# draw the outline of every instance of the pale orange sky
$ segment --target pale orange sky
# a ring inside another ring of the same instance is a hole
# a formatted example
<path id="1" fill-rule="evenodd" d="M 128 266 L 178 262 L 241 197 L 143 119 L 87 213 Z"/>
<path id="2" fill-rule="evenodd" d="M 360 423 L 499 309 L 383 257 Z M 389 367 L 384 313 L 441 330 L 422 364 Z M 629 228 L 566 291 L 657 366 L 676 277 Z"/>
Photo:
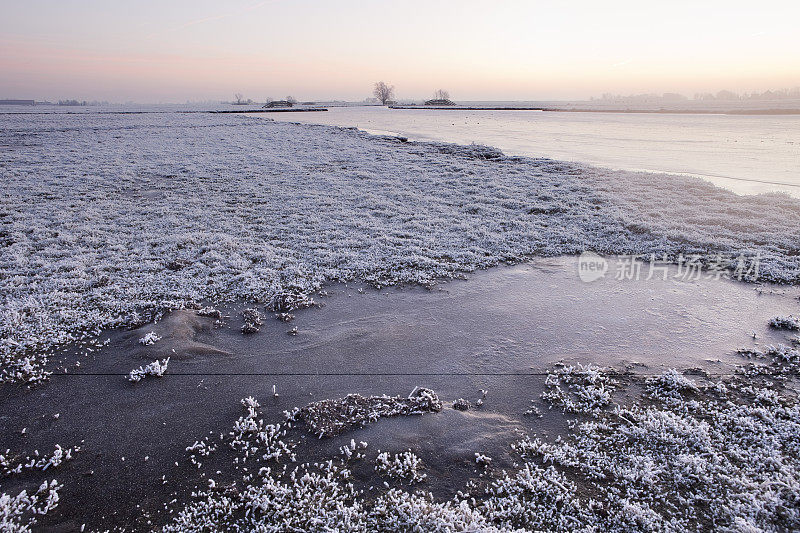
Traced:
<path id="1" fill-rule="evenodd" d="M 681 92 L 685 94 L 726 89 L 742 92 L 800 86 L 800 39 L 796 38 L 800 1 L 701 2 L 593 1 L 453 1 L 359 2 L 283 1 L 279 0 L 127 2 L 75 1 L 29 1 L 2 3 L 0 22 L 0 98 L 70 98 L 149 102 L 230 99 L 236 91 L 256 100 L 290 94 L 302 99 L 364 99 L 377 79 L 395 84 L 398 98 L 423 98 L 443 86 L 458 100 L 521 100 L 586 98 L 604 93 Z"/>

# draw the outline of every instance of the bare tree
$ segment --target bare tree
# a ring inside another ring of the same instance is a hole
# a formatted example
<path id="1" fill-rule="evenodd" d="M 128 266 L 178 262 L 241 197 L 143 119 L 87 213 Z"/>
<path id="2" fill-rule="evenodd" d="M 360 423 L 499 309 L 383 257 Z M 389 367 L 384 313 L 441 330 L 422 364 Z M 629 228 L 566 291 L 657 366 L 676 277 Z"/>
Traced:
<path id="1" fill-rule="evenodd" d="M 448 91 L 444 89 L 437 89 L 434 94 L 434 98 L 438 100 L 449 100 L 450 96 L 449 91 Z"/>
<path id="2" fill-rule="evenodd" d="M 286 96 L 286 101 L 292 104 L 296 104 L 297 102 L 296 98 L 295 98 L 292 96 Z"/>
<path id="3" fill-rule="evenodd" d="M 244 102 L 244 98 L 243 94 L 239 93 L 236 93 L 235 96 L 235 103 L 238 104 L 243 104 Z"/>
<path id="4" fill-rule="evenodd" d="M 394 96 L 394 86 L 388 85 L 384 81 L 380 81 L 375 83 L 373 93 L 376 98 L 385 106 Z"/>

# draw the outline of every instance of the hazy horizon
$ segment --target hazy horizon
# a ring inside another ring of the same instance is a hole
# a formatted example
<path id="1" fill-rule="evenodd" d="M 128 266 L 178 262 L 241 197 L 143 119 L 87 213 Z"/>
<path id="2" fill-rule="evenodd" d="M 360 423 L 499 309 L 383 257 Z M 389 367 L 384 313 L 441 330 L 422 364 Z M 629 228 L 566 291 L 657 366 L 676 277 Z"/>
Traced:
<path id="1" fill-rule="evenodd" d="M 395 85 L 398 99 L 429 98 L 434 89 L 444 86 L 456 100 L 583 100 L 606 93 L 626 94 L 675 92 L 688 95 L 725 89 L 741 93 L 800 86 L 800 57 L 793 28 L 800 15 L 800 4 L 787 2 L 738 3 L 712 1 L 699 6 L 689 2 L 673 2 L 655 5 L 630 2 L 557 4 L 510 1 L 498 4 L 474 0 L 455 3 L 409 1 L 402 4 L 346 1 L 334 5 L 313 1 L 176 1 L 165 5 L 149 0 L 131 7 L 91 0 L 66 3 L 34 1 L 4 5 L 0 41 L 0 98 L 63 99 L 152 102 L 229 101 L 236 92 L 257 101 L 291 95 L 303 100 L 332 99 L 358 101 L 370 96 L 372 84 L 379 79 Z"/>

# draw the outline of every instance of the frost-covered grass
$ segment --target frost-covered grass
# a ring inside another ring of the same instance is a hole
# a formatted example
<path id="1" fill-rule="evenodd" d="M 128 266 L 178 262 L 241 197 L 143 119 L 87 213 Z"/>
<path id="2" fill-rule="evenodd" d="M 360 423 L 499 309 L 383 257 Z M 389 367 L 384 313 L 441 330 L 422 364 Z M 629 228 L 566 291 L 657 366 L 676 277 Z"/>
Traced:
<path id="1" fill-rule="evenodd" d="M 26 489 L 14 496 L 0 491 L 0 531 L 12 533 L 29 532 L 38 523 L 38 519 L 58 506 L 59 500 L 59 490 L 63 487 L 55 480 L 43 482 L 36 491 L 29 494 Z M 53 453 L 41 455 L 37 449 L 30 455 L 23 457 L 19 454 L 12 453 L 10 449 L 6 449 L 4 453 L 0 454 L 0 479 L 19 475 L 27 471 L 38 470 L 44 472 L 51 468 L 58 468 L 64 463 L 73 459 L 73 455 L 81 451 L 80 446 L 65 448 L 56 443 Z"/>
<path id="2" fill-rule="evenodd" d="M 257 308 L 247 308 L 242 313 L 244 319 L 244 323 L 241 328 L 241 332 L 244 334 L 248 334 L 257 333 L 263 324 L 263 316 Z"/>
<path id="3" fill-rule="evenodd" d="M 541 396 L 553 406 L 560 406 L 565 412 L 576 413 L 597 413 L 602 408 L 611 403 L 611 393 L 615 390 L 617 383 L 609 370 L 590 364 L 584 366 L 580 363 L 576 366 L 571 366 L 558 365 L 554 372 L 548 376 L 545 382 L 546 390 Z"/>
<path id="4" fill-rule="evenodd" d="M 611 402 L 603 409 L 585 409 L 581 414 L 588 415 L 569 438 L 549 444 L 534 438 L 518 444 L 527 460 L 554 465 L 577 484 L 565 484 L 564 496 L 575 510 L 569 512 L 585 526 L 594 525 L 612 529 L 663 530 L 676 531 L 718 529 L 762 531 L 796 530 L 800 525 L 800 454 L 800 412 L 795 393 L 779 385 L 781 377 L 796 376 L 799 370 L 797 354 L 783 350 L 771 350 L 762 355 L 770 361 L 755 372 L 744 368 L 735 376 L 719 380 L 704 378 L 701 384 L 673 370 L 643 381 L 648 401 L 625 406 Z M 560 374 L 552 374 L 552 381 L 561 381 Z"/>
<path id="5" fill-rule="evenodd" d="M 208 489 L 197 490 L 186 505 L 176 509 L 164 532 L 245 531 L 281 532 L 291 531 L 495 531 L 480 513 L 465 502 L 437 502 L 430 493 L 418 492 L 412 493 L 392 488 L 369 500 L 355 487 L 348 463 L 364 457 L 368 444 L 352 440 L 340 450 L 343 456 L 337 461 L 332 460 L 315 463 L 303 462 L 292 450 L 296 447 L 287 431 L 299 431 L 295 424 L 300 408 L 288 414 L 286 423 L 275 425 L 265 424 L 259 415 L 260 405 L 253 397 L 241 400 L 247 413 L 234 422 L 234 429 L 224 439 L 236 453 L 232 463 L 244 473 L 241 484 L 219 486 L 210 479 Z M 397 454 L 378 451 L 374 468 L 389 479 L 405 483 L 423 481 L 421 460 L 410 451 Z M 206 457 L 216 451 L 216 446 L 209 448 L 203 440 L 187 448 L 196 460 L 198 455 Z M 433 394 L 426 389 L 421 389 L 412 396 L 417 397 Z"/>
<path id="6" fill-rule="evenodd" d="M 718 379 L 703 375 L 690 377 L 673 369 L 650 378 L 593 366 L 557 366 L 549 376 L 545 400 L 578 416 L 567 435 L 546 441 L 531 435 L 513 445 L 520 458 L 512 471 L 493 472 L 491 458 L 476 450 L 472 459 L 481 469 L 485 485 L 469 484 L 451 500 L 436 499 L 432 494 L 404 486 L 423 480 L 422 463 L 412 450 L 396 454 L 378 451 L 374 468 L 389 481 L 384 485 L 358 490 L 350 465 L 367 454 L 367 444 L 350 440 L 336 459 L 311 464 L 295 453 L 297 408 L 282 425 L 270 426 L 259 419 L 259 403 L 250 397 L 242 401 L 247 413 L 237 421 L 227 440 L 238 453 L 234 465 L 249 465 L 240 481 L 219 488 L 212 481 L 175 512 L 165 531 L 505 531 L 792 531 L 800 529 L 800 409 L 795 391 L 786 385 L 800 374 L 800 355 L 794 349 L 772 347 L 756 355 L 760 362 L 745 364 L 735 374 Z M 615 395 L 642 390 L 625 405 L 615 401 Z M 187 448 L 194 453 L 208 448 L 198 442 Z"/>
<path id="7" fill-rule="evenodd" d="M 39 488 L 34 493 L 30 494 L 25 490 L 14 496 L 0 491 L 0 531 L 11 533 L 22 533 L 33 531 L 32 527 L 37 524 L 38 518 L 46 514 L 58 506 L 59 498 L 58 491 L 63 487 L 55 480 L 43 482 Z"/>
<path id="8" fill-rule="evenodd" d="M 795 317 L 791 315 L 786 316 L 781 316 L 775 317 L 770 320 L 769 325 L 773 328 L 777 329 L 794 330 L 792 331 L 800 330 L 800 318 Z"/>
<path id="9" fill-rule="evenodd" d="M 470 409 L 472 405 L 469 401 L 463 398 L 459 398 L 454 400 L 452 404 L 453 409 L 462 411 L 466 411 Z"/>
<path id="10" fill-rule="evenodd" d="M 783 196 L 739 197 L 694 179 L 616 172 L 542 159 L 507 158 L 487 147 L 401 142 L 351 130 L 273 122 L 239 116 L 165 113 L 145 115 L 7 115 L 0 133 L 0 177 L 5 191 L 0 197 L 0 381 L 42 379 L 44 358 L 53 347 L 96 334 L 103 328 L 140 322 L 156 310 L 194 302 L 242 299 L 269 304 L 275 312 L 290 312 L 326 280 L 360 280 L 379 285 L 403 282 L 429 284 L 456 274 L 537 255 L 575 254 L 591 248 L 600 253 L 732 253 L 761 254 L 761 277 L 797 283 L 800 260 L 800 202 Z"/>
<path id="11" fill-rule="evenodd" d="M 139 339 L 139 343 L 143 345 L 148 346 L 152 345 L 162 339 L 155 332 L 151 331 Z"/>
<path id="12" fill-rule="evenodd" d="M 286 428 L 280 424 L 266 424 L 259 416 L 260 405 L 253 397 L 247 397 L 241 401 L 247 411 L 247 415 L 240 417 L 234 425 L 233 431 L 229 433 L 231 447 L 242 452 L 242 462 L 246 461 L 251 455 L 257 457 L 259 453 L 262 460 L 276 460 L 285 457 L 294 461 L 296 457 L 292 445 L 284 443 L 283 438 L 286 434 Z M 286 427 L 291 427 L 289 422 Z"/>
<path id="13" fill-rule="evenodd" d="M 20 474 L 24 471 L 29 470 L 37 470 L 45 471 L 49 468 L 54 468 L 59 466 L 63 463 L 72 459 L 74 453 L 80 452 L 81 448 L 77 446 L 64 449 L 60 444 L 56 444 L 53 453 L 49 455 L 41 455 L 37 449 L 33 454 L 24 458 L 18 457 L 11 453 L 11 449 L 6 449 L 5 453 L 0 454 L 0 477 L 10 476 Z"/>
<path id="14" fill-rule="evenodd" d="M 492 458 L 486 455 L 479 452 L 475 452 L 475 462 L 480 465 L 485 466 L 489 466 L 492 462 Z"/>
<path id="15" fill-rule="evenodd" d="M 381 418 L 405 415 L 418 415 L 442 411 L 442 402 L 434 392 L 425 388 L 415 388 L 407 398 L 384 396 L 373 396 L 367 397 L 357 394 L 352 394 L 340 399 L 331 399 L 315 402 L 295 411 L 286 413 L 287 420 L 291 422 L 302 420 L 309 429 L 320 437 L 337 435 L 345 431 L 364 426 Z"/>
<path id="16" fill-rule="evenodd" d="M 128 380 L 134 383 L 136 383 L 146 378 L 147 376 L 162 377 L 167 370 L 170 358 L 168 357 L 162 361 L 156 360 L 149 364 L 130 371 L 128 375 Z"/>
<path id="17" fill-rule="evenodd" d="M 410 450 L 393 454 L 386 452 L 379 452 L 375 461 L 375 471 L 379 474 L 394 479 L 405 481 L 409 483 L 418 483 L 424 481 L 427 476 L 423 471 L 424 467 L 422 460 Z"/>
<path id="18" fill-rule="evenodd" d="M 344 462 L 360 460 L 364 458 L 368 444 L 364 441 L 356 442 L 355 439 L 351 439 L 350 443 L 340 447 L 340 451 Z"/>

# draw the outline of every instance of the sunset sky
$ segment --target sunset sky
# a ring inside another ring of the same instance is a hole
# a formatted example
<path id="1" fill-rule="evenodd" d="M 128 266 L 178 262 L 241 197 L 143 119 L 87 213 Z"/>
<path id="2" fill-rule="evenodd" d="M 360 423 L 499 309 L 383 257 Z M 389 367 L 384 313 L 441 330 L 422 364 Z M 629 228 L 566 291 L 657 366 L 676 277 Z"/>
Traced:
<path id="1" fill-rule="evenodd" d="M 800 7 L 799 1 L 580 1 L 346 1 L 335 2 L 266 0 L 213 1 L 80 1 L 3 0 L 0 6 L 0 98 L 77 99 L 149 102 L 231 99 L 236 91 L 256 100 L 290 94 L 302 99 L 364 99 L 377 79 L 395 84 L 398 98 L 424 98 L 443 86 L 458 100 L 521 100 L 585 98 L 603 93 L 680 92 L 685 94 L 726 89 L 743 92 L 800 86 L 800 40 L 797 36 Z"/>

